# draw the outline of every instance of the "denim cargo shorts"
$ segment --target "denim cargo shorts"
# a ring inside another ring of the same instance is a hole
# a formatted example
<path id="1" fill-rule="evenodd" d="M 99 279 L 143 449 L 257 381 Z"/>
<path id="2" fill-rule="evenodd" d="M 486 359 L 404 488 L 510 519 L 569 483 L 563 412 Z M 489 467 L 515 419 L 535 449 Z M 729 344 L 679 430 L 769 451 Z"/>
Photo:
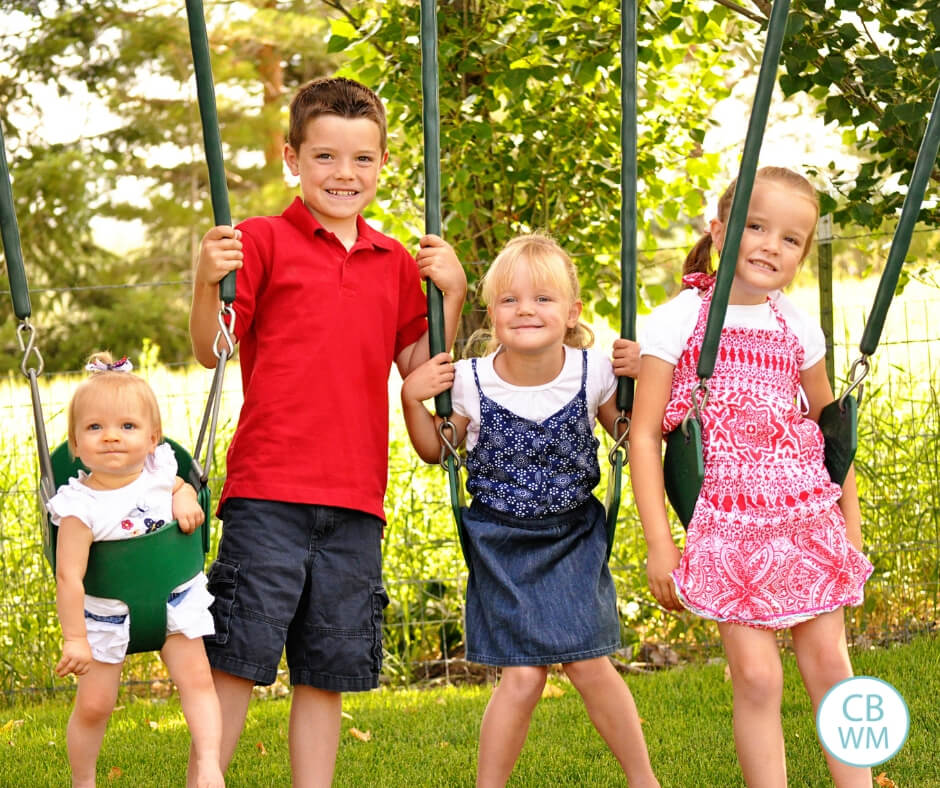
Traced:
<path id="1" fill-rule="evenodd" d="M 273 684 L 282 653 L 286 651 L 291 683 L 339 692 L 368 690 L 377 687 L 382 663 L 383 610 L 389 601 L 382 581 L 381 539 L 384 522 L 371 514 L 342 508 L 233 497 L 225 502 L 221 515 L 224 522 L 218 556 L 209 570 L 209 589 L 215 598 L 212 608 L 216 632 L 204 640 L 211 667 L 262 684 Z"/>

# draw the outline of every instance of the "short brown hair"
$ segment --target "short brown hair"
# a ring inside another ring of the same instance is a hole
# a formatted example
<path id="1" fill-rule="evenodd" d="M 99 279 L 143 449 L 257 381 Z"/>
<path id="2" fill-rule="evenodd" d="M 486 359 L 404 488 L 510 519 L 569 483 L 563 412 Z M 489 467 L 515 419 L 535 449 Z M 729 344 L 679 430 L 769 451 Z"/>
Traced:
<path id="1" fill-rule="evenodd" d="M 354 80 L 341 77 L 321 77 L 310 81 L 300 87 L 291 102 L 288 143 L 297 152 L 303 142 L 307 122 L 323 114 L 330 114 L 349 119 L 364 118 L 371 120 L 379 127 L 381 152 L 385 152 L 387 144 L 387 127 L 385 110 L 381 100 L 374 91 Z"/>

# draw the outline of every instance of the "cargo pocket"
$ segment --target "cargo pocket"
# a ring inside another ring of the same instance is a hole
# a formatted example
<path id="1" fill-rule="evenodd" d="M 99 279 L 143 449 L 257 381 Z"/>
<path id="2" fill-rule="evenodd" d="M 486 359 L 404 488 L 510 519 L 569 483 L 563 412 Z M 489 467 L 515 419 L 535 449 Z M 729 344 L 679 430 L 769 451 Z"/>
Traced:
<path id="1" fill-rule="evenodd" d="M 210 609 L 213 616 L 215 628 L 215 634 L 206 638 L 211 642 L 220 645 L 226 644 L 229 638 L 230 624 L 235 602 L 238 579 L 238 565 L 216 559 L 209 569 L 207 589 L 215 597 Z"/>
<path id="2" fill-rule="evenodd" d="M 381 670 L 383 662 L 383 649 L 382 640 L 384 616 L 383 612 L 390 602 L 384 586 L 379 585 L 372 588 L 372 660 L 373 672 L 377 675 Z"/>

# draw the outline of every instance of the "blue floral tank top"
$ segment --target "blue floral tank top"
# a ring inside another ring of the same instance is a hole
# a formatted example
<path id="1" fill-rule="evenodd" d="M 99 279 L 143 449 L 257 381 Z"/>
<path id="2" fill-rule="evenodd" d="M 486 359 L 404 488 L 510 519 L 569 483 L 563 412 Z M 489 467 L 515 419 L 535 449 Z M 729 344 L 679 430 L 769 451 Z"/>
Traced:
<path id="1" fill-rule="evenodd" d="M 480 385 L 475 358 L 471 362 L 480 401 L 480 429 L 478 441 L 465 460 L 468 473 L 467 489 L 477 501 L 492 509 L 523 518 L 534 518 L 573 510 L 589 498 L 600 479 L 597 451 L 599 444 L 588 416 L 586 384 L 587 378 L 587 352 L 582 350 L 582 373 L 580 390 L 571 401 L 542 422 L 536 422 L 513 413 L 485 395 Z"/>

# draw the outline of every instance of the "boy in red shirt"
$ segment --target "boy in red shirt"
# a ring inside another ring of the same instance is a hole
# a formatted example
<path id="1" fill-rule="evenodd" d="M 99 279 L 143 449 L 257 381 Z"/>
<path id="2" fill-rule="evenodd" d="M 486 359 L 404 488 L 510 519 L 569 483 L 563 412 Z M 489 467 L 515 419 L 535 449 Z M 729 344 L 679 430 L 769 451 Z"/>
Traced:
<path id="1" fill-rule="evenodd" d="M 379 171 L 387 160 L 385 112 L 380 99 L 365 86 L 345 78 L 323 78 L 302 86 L 292 101 L 285 162 L 300 182 L 301 194 L 279 217 L 252 217 L 237 227 L 215 226 L 204 237 L 195 274 L 190 329 L 196 359 L 212 368 L 219 307 L 218 281 L 237 268 L 235 337 L 239 342 L 244 401 L 230 449 L 219 513 L 225 524 L 217 558 L 208 574 L 217 634 L 206 643 L 223 717 L 222 767 L 225 771 L 237 745 L 254 684 L 272 684 L 285 646 L 293 689 L 289 739 L 294 786 L 331 784 L 341 722 L 341 692 L 376 688 L 381 667 L 383 610 L 388 601 L 381 576 L 381 540 L 388 456 L 388 377 L 393 361 L 403 377 L 429 357 L 425 301 L 419 279 L 430 279 L 443 291 L 447 347 L 451 347 L 466 292 L 466 277 L 451 247 L 438 236 L 424 236 L 415 259 L 396 241 L 371 228 L 360 214 L 375 197 Z"/>

